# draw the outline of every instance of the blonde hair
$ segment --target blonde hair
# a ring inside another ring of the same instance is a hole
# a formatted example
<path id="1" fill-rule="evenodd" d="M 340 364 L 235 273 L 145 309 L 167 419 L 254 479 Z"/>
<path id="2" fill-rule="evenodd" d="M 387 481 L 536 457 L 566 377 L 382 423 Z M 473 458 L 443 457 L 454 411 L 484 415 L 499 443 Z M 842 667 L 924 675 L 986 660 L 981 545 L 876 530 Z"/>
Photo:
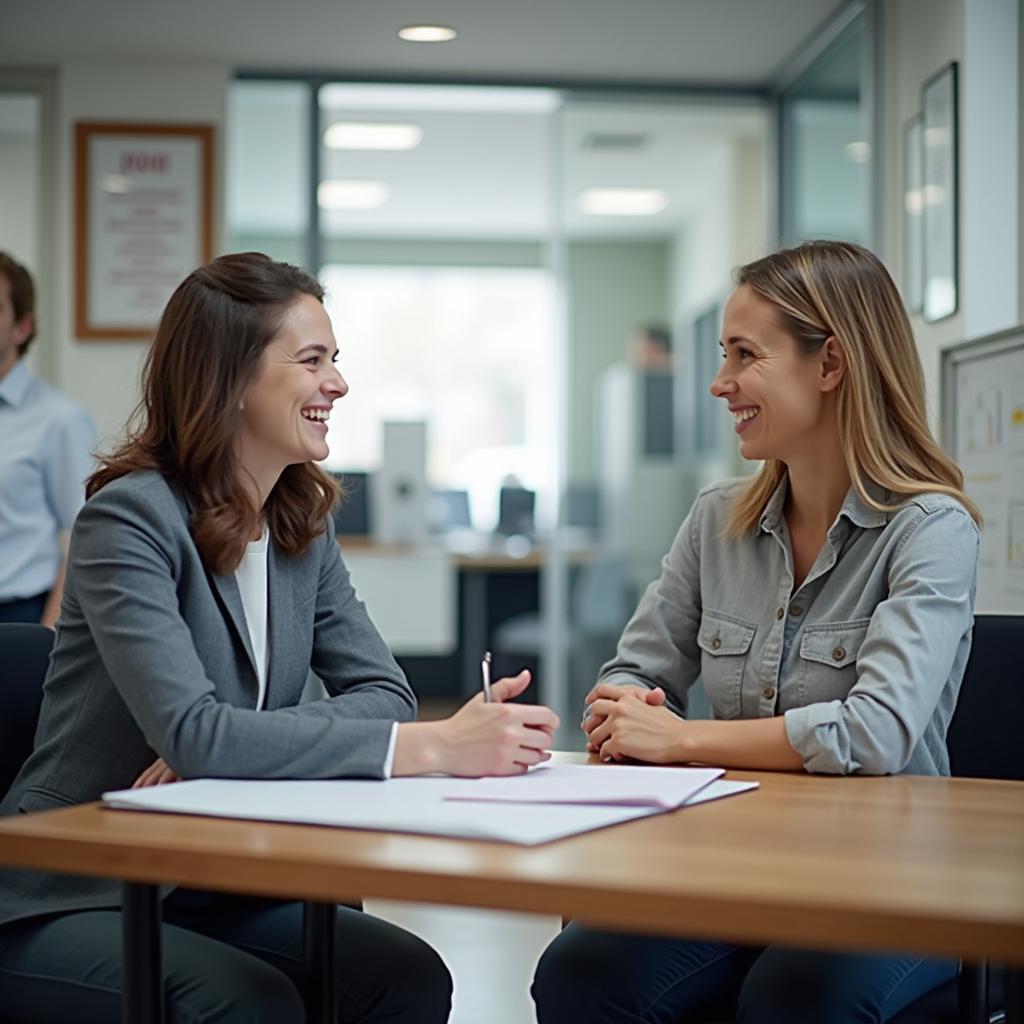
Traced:
<path id="1" fill-rule="evenodd" d="M 832 335 L 840 341 L 846 354 L 846 372 L 837 390 L 836 409 L 840 444 L 851 482 L 864 504 L 879 511 L 893 511 L 901 504 L 886 505 L 871 496 L 866 485 L 869 480 L 900 497 L 935 491 L 956 498 L 980 526 L 981 512 L 963 491 L 962 472 L 938 444 L 927 425 L 923 371 L 905 310 L 893 281 L 879 259 L 861 246 L 846 242 L 814 241 L 771 254 L 736 270 L 737 286 L 746 285 L 774 306 L 782 327 L 793 337 L 800 352 L 809 357 Z M 787 471 L 784 463 L 768 459 L 750 484 L 734 501 L 725 533 L 734 537 L 755 530 L 768 502 Z"/>

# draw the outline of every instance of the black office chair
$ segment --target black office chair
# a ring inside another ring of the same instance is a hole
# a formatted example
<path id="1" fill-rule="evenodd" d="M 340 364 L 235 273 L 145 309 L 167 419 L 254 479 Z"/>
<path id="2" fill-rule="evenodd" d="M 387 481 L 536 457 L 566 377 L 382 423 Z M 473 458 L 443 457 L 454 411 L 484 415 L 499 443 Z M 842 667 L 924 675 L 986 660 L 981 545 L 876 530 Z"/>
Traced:
<path id="1" fill-rule="evenodd" d="M 979 615 L 975 617 L 972 647 L 956 708 L 947 736 L 952 776 L 1015 780 L 1024 780 L 1024 746 L 1019 739 L 1024 717 L 1024 688 L 1020 684 L 1020 659 L 1024 646 L 1024 616 Z M 964 1019 L 958 1006 L 978 1006 L 965 1012 L 974 1020 L 1001 1020 L 1005 997 L 1006 974 L 1001 968 L 968 967 L 957 978 L 923 996 L 896 1016 L 890 1024 L 944 1024 Z"/>
<path id="2" fill-rule="evenodd" d="M 0 623 L 0 663 L 3 667 L 2 700 L 3 712 L 0 716 L 0 794 L 6 794 L 23 764 L 31 752 L 42 698 L 42 685 L 47 671 L 54 640 L 54 630 L 38 624 Z"/>
<path id="3" fill-rule="evenodd" d="M 1024 780 L 1024 745 L 1019 740 L 1024 717 L 1024 688 L 1020 684 L 1019 658 L 1024 648 L 1024 616 L 995 616 L 979 615 L 975 617 L 972 647 L 956 708 L 946 739 L 953 776 Z M 989 969 L 985 966 L 965 965 L 959 976 L 916 1000 L 891 1019 L 890 1024 L 953 1024 L 1002 1021 L 1007 992 L 1007 976 L 1001 968 Z M 721 1016 L 712 1016 L 703 1023 L 721 1022 Z"/>

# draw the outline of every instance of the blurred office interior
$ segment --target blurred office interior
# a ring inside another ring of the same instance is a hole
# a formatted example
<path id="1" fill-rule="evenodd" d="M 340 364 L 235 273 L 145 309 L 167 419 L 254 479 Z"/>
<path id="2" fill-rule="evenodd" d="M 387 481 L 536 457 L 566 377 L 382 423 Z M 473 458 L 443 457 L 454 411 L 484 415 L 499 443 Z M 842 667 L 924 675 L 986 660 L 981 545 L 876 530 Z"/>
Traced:
<path id="1" fill-rule="evenodd" d="M 328 469 L 342 477 L 348 495 L 337 519 L 354 580 L 423 698 L 451 704 L 478 685 L 480 655 L 490 647 L 502 673 L 525 663 L 537 671 L 536 695 L 574 723 L 578 703 L 703 483 L 753 468 L 738 463 L 726 410 L 706 392 L 718 360 L 719 318 L 733 267 L 774 245 L 812 237 L 852 238 L 876 249 L 903 283 L 903 125 L 920 107 L 920 83 L 952 60 L 967 66 L 961 99 L 961 303 L 956 313 L 935 325 L 913 317 L 938 418 L 938 352 L 964 337 L 1019 321 L 1017 156 L 1019 19 L 1014 1 L 804 0 L 725 7 L 651 0 L 638 21 L 612 5 L 560 1 L 515 17 L 501 5 L 446 0 L 432 16 L 463 29 L 455 41 L 435 48 L 399 41 L 395 11 L 335 10 L 321 0 L 306 0 L 286 17 L 270 3 L 181 4 L 173 11 L 95 0 L 89 17 L 51 1 L 9 0 L 0 12 L 0 238 L 32 267 L 41 283 L 41 341 L 29 355 L 37 370 L 87 405 L 108 447 L 134 402 L 144 343 L 73 337 L 73 126 L 81 120 L 210 123 L 215 126 L 215 251 L 255 249 L 308 266 L 324 280 L 350 393 L 331 415 Z M 227 31 L 243 16 L 250 31 Z M 654 336 L 668 341 L 652 359 Z"/>
<path id="2" fill-rule="evenodd" d="M 545 0 L 544 4 L 438 0 L 430 5 L 257 0 L 4 0 L 0 5 L 0 246 L 28 263 L 40 286 L 40 335 L 28 357 L 34 369 L 88 408 L 108 448 L 134 405 L 145 342 L 75 337 L 75 126 L 80 122 L 213 125 L 215 252 L 254 248 L 302 264 L 324 278 L 350 392 L 332 414 L 330 468 L 346 481 L 340 541 L 360 592 L 431 713 L 442 713 L 478 685 L 480 655 L 491 646 L 500 672 L 528 664 L 538 669 L 536 696 L 554 705 L 566 723 L 557 746 L 579 747 L 579 700 L 703 482 L 752 468 L 737 464 L 731 424 L 706 389 L 718 363 L 719 316 L 733 266 L 774 246 L 816 236 L 861 240 L 880 255 L 910 299 L 906 231 L 915 225 L 922 197 L 907 188 L 906 126 L 921 110 L 921 84 L 954 61 L 960 69 L 958 173 L 959 304 L 953 314 L 930 323 L 909 303 L 936 427 L 942 414 L 939 358 L 952 344 L 1024 322 L 1022 31 L 1019 0 L 635 0 Z M 515 1024 L 534 1019 L 526 982 L 560 919 L 371 901 L 367 909 L 408 926 L 440 948 L 457 978 L 453 1024 Z M 437 46 L 402 42 L 396 29 L 425 17 L 454 26 L 459 38 Z M 670 359 L 650 357 L 652 328 L 670 336 Z"/>

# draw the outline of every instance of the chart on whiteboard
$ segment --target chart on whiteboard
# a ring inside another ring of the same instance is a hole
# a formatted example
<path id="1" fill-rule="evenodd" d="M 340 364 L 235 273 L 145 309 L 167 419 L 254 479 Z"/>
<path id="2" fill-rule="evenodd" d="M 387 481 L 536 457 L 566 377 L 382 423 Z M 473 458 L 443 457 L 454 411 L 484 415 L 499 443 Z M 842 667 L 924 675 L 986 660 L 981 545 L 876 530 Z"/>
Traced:
<path id="1" fill-rule="evenodd" d="M 964 473 L 966 491 L 979 505 L 985 520 L 981 538 L 977 603 L 978 612 L 1024 612 L 1024 344 L 1000 351 L 958 361 L 955 368 L 956 435 L 955 457 Z"/>

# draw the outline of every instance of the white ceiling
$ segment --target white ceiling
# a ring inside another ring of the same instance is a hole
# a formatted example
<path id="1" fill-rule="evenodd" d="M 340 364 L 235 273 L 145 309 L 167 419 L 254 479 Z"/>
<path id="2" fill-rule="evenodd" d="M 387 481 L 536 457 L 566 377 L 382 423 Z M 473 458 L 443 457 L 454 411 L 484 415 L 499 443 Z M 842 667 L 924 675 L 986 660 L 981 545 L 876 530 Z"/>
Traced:
<path id="1" fill-rule="evenodd" d="M 340 75 L 424 76 L 433 78 L 480 77 L 488 79 L 593 80 L 750 85 L 761 84 L 786 56 L 840 5 L 839 0 L 427 0 L 58 0 L 1 0 L 0 5 L 0 65 L 31 65 L 73 60 L 204 60 L 228 63 L 235 68 L 321 70 Z M 447 23 L 460 31 L 456 42 L 437 45 L 404 43 L 395 36 L 399 26 L 424 21 Z"/>

